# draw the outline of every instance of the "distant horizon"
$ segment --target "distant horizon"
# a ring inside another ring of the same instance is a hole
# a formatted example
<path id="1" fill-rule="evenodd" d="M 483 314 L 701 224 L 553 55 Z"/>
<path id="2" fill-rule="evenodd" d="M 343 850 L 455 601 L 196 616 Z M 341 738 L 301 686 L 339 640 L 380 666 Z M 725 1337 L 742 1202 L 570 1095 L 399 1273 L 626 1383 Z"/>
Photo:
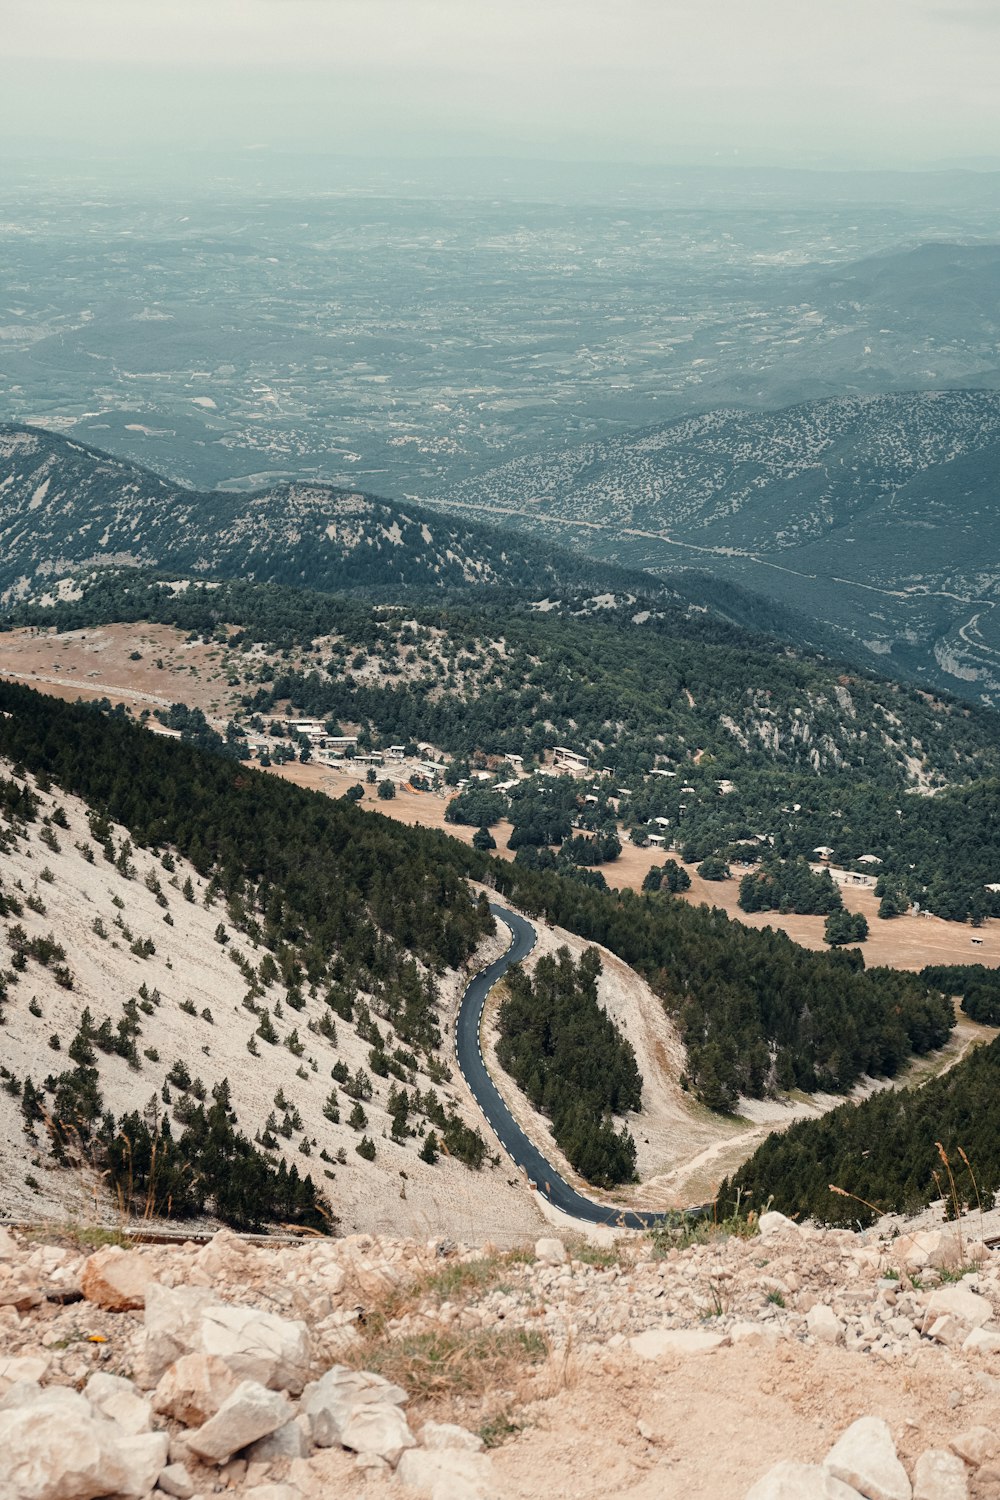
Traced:
<path id="1" fill-rule="evenodd" d="M 998 159 L 982 145 L 1000 139 L 1000 95 L 995 86 L 1000 10 L 992 0 L 841 0 L 835 8 L 809 7 L 792 0 L 545 0 L 259 0 L 145 0 L 7 0 L 0 74 L 0 138 L 43 153 L 129 150 L 158 156 L 205 146 L 227 152 L 258 144 L 278 152 L 309 153 L 317 147 L 356 157 L 630 162 L 677 166 L 722 161 L 798 169 L 919 171 Z"/>

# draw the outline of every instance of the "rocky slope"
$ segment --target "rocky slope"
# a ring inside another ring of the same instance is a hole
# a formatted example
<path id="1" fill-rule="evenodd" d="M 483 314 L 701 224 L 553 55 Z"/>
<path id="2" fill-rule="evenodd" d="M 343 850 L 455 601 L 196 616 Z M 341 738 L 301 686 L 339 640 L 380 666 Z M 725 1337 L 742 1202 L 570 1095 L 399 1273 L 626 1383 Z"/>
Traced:
<path id="1" fill-rule="evenodd" d="M 542 557 L 532 543 L 459 519 L 450 521 L 417 505 L 396 503 L 318 483 L 279 484 L 247 494 L 196 491 L 171 482 L 139 466 L 41 429 L 0 423 L 0 603 L 15 599 L 76 564 L 111 563 L 143 565 L 315 588 L 416 588 L 428 591 L 489 585 L 528 586 L 543 592 L 551 586 L 622 581 L 620 573 L 555 550 Z"/>
<path id="2" fill-rule="evenodd" d="M 9 986 L 3 1013 L 3 1051 L 0 1094 L 0 1166 L 4 1214 L 15 1219 L 63 1218 L 110 1211 L 111 1204 L 83 1150 L 71 1171 L 52 1159 L 43 1122 L 25 1129 L 23 1082 L 74 1067 L 70 1046 L 84 1013 L 115 1036 L 126 1009 L 132 1007 L 141 1027 L 131 1059 L 98 1038 L 91 1046 L 104 1108 L 118 1117 L 129 1111 L 178 1120 L 199 1095 L 227 1078 L 237 1122 L 248 1135 L 260 1139 L 271 1119 L 274 1155 L 319 1183 L 344 1229 L 456 1229 L 480 1223 L 495 1235 L 529 1232 L 541 1222 L 523 1181 L 506 1166 L 471 1170 L 444 1152 L 432 1166 L 418 1157 L 426 1134 L 394 1135 L 389 1093 L 400 1081 L 371 1072 L 371 1015 L 363 1008 L 326 1030 L 314 1003 L 274 1018 L 277 1043 L 248 1045 L 258 1019 L 243 1007 L 247 981 L 239 960 L 254 949 L 190 863 L 176 855 L 170 872 L 147 850 L 132 850 L 127 874 L 97 854 L 98 864 L 83 856 L 93 837 L 85 804 L 53 789 L 44 793 L 29 779 L 41 801 L 40 817 L 6 846 L 0 889 L 21 908 L 0 918 L 3 974 Z M 412 1073 L 420 1091 L 435 1090 L 443 1106 L 474 1132 L 483 1122 L 458 1070 L 449 1066 L 452 1045 L 446 1036 L 441 1049 L 441 1074 Z M 51 936 L 63 952 L 45 963 L 29 955 L 22 970 L 6 969 L 24 934 L 28 945 Z M 438 978 L 439 1005 L 446 1028 L 468 976 L 452 970 Z M 372 1093 L 361 1102 L 365 1125 L 350 1122 L 359 1070 Z M 496 937 L 474 962 L 488 962 L 504 945 Z M 357 1153 L 365 1137 L 376 1145 L 371 1162 Z M 128 841 L 125 830 L 114 826 L 111 836 L 119 851 Z M 350 1074 L 346 1086 L 330 1076 L 335 1065 Z M 187 1072 L 188 1089 L 167 1082 Z M 50 820 L 57 806 L 66 825 Z M 220 917 L 229 939 L 219 941 Z"/>
<path id="3" fill-rule="evenodd" d="M 699 1243 L 629 1236 L 603 1248 L 549 1237 L 505 1254 L 491 1246 L 357 1237 L 282 1245 L 251 1245 L 224 1231 L 205 1244 L 101 1249 L 87 1257 L 77 1244 L 0 1233 L 0 1438 L 6 1459 L 2 1500 L 88 1500 L 103 1495 L 187 1499 L 223 1491 L 260 1500 L 319 1500 L 330 1493 L 439 1500 L 534 1500 L 554 1494 L 594 1500 L 612 1493 L 639 1500 L 681 1493 L 708 1500 L 994 1500 L 1000 1489 L 1000 1257 L 969 1237 L 936 1229 L 867 1239 L 766 1214 L 734 1236 L 703 1234 Z"/>
<path id="4" fill-rule="evenodd" d="M 836 628 L 845 644 L 884 656 L 888 667 L 938 685 L 979 692 L 990 701 L 1000 685 L 1000 658 L 992 621 L 997 601 L 995 476 L 1000 430 L 1000 397 L 992 390 L 837 397 L 767 413 L 722 409 L 573 449 L 514 461 L 440 496 L 446 509 L 534 529 L 559 542 L 631 567 L 660 571 L 687 565 L 739 583 Z"/>

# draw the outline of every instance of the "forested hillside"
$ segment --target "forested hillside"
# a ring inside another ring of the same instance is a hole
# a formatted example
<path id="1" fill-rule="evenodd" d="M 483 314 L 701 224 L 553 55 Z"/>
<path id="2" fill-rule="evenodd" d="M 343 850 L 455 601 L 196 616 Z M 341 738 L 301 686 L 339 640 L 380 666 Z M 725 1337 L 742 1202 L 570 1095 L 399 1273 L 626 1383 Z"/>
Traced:
<path id="1" fill-rule="evenodd" d="M 542 956 L 531 976 L 517 965 L 505 977 L 505 993 L 498 1012 L 498 1060 L 517 1082 L 534 1106 L 552 1118 L 554 1136 L 572 1164 L 590 1181 L 605 1186 L 635 1180 L 636 1146 L 626 1126 L 616 1132 L 609 1117 L 641 1109 L 642 1082 L 633 1050 L 598 1004 L 597 985 L 602 963 L 595 949 L 587 949 L 577 965 L 564 947 L 556 956 Z"/>
<path id="2" fill-rule="evenodd" d="M 460 963 L 493 923 L 487 907 L 469 897 L 464 877 L 475 874 L 530 912 L 608 948 L 647 978 L 679 1025 L 688 1050 L 687 1083 L 711 1108 L 729 1109 L 740 1092 L 759 1095 L 779 1086 L 846 1091 L 863 1074 L 892 1075 L 911 1054 L 941 1046 L 952 1025 L 951 1005 L 913 976 L 880 969 L 866 972 L 857 954 L 810 954 L 774 931 L 753 932 L 704 907 L 696 909 L 666 895 L 635 896 L 590 889 L 556 874 L 491 859 L 440 834 L 402 827 L 221 758 L 148 734 L 122 717 L 40 696 L 24 688 L 0 683 L 0 755 L 82 797 L 125 826 L 135 844 L 155 849 L 170 843 L 209 879 L 250 936 L 288 957 L 291 989 L 323 988 L 334 1011 L 351 1009 L 355 988 L 374 995 L 405 1049 L 416 1055 L 436 1045 L 438 1036 L 428 978 L 439 966 Z"/>
<path id="3" fill-rule="evenodd" d="M 669 820 L 671 835 L 689 858 L 744 858 L 748 845 L 776 859 L 813 858 L 816 847 L 828 847 L 837 865 L 874 855 L 894 911 L 915 900 L 948 919 L 981 918 L 1000 906 L 987 887 L 1000 881 L 1000 820 L 997 815 L 1000 744 L 994 711 L 876 677 L 662 600 L 569 593 L 539 612 L 531 600 L 511 593 L 501 605 L 463 601 L 403 608 L 245 584 L 166 584 L 129 572 L 110 572 L 79 580 L 76 599 L 18 610 L 11 619 L 75 630 L 111 620 L 160 619 L 214 641 L 229 679 L 242 695 L 244 728 L 303 713 L 357 726 L 371 747 L 426 741 L 454 759 L 450 779 L 462 778 L 477 758 L 518 753 L 531 768 L 557 743 L 570 746 L 613 774 L 590 789 L 599 801 L 583 818 L 592 831 L 617 816 L 640 836 L 656 816 Z M 538 799 L 521 790 L 496 804 L 520 829 L 515 846 L 539 843 Z M 562 843 L 581 814 L 575 802 L 561 803 L 558 840 Z M 629 795 L 615 810 L 607 800 L 620 787 Z"/>
<path id="4" fill-rule="evenodd" d="M 747 1163 L 720 1188 L 720 1198 L 728 1202 L 738 1193 L 758 1208 L 769 1200 L 780 1212 L 840 1224 L 869 1224 L 885 1212 L 913 1213 L 939 1197 L 951 1206 L 952 1191 L 963 1209 L 989 1205 L 1000 1186 L 1000 1136 L 996 1128 L 996 1103 L 1000 1080 L 1000 1043 L 1000 1038 L 973 1051 L 946 1074 L 917 1089 L 885 1090 L 858 1104 L 846 1104 L 819 1119 L 796 1122 L 786 1132 L 770 1136 Z"/>
<path id="5" fill-rule="evenodd" d="M 0 808 L 0 1019 L 4 1024 L 3 1089 L 16 1101 L 35 1156 L 99 1172 L 129 1211 L 184 1216 L 208 1211 L 241 1228 L 276 1219 L 327 1228 L 342 1210 L 339 1185 L 388 1152 L 405 1169 L 430 1170 L 443 1154 L 478 1171 L 488 1159 L 484 1140 L 442 1091 L 451 1077 L 440 1014 L 441 985 L 495 927 L 487 906 L 469 895 L 459 851 L 442 839 L 372 818 L 184 745 L 159 741 L 119 717 L 54 703 L 22 690 L 2 690 Z"/>
<path id="6" fill-rule="evenodd" d="M 995 390 L 946 390 L 845 396 L 809 401 L 770 413 L 722 408 L 574 448 L 522 457 L 440 494 L 445 512 L 519 525 L 554 543 L 657 573 L 688 564 L 760 593 L 833 629 L 847 655 L 860 648 L 881 654 L 891 669 L 931 685 L 995 700 L 1000 690 L 1000 639 L 995 618 L 1000 577 L 994 564 L 998 542 L 994 484 L 1000 440 L 1000 397 Z M 871 291 L 878 264 L 850 268 Z M 849 299 L 850 274 L 827 290 Z"/>
<path id="7" fill-rule="evenodd" d="M 99 563 L 151 566 L 302 587 L 397 591 L 491 586 L 526 587 L 543 593 L 548 587 L 622 584 L 621 571 L 558 549 L 537 550 L 530 541 L 460 518 L 448 519 L 419 505 L 394 502 L 320 483 L 282 484 L 248 494 L 194 490 L 170 482 L 134 464 L 41 429 L 0 423 L 0 601 L 9 603 L 74 567 Z"/>

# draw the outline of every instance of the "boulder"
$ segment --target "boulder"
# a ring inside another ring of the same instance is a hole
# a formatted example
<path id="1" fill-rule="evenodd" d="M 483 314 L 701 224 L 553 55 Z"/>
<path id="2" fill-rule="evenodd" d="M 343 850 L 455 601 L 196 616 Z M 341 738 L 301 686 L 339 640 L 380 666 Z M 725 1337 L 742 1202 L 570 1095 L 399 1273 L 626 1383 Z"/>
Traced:
<path id="1" fill-rule="evenodd" d="M 294 1416 L 293 1408 L 284 1395 L 269 1390 L 258 1382 L 243 1381 L 210 1419 L 195 1431 L 186 1433 L 184 1440 L 189 1450 L 199 1457 L 220 1464 L 226 1462 L 233 1454 L 282 1427 Z"/>
<path id="2" fill-rule="evenodd" d="M 40 1383 L 48 1372 L 52 1359 L 46 1354 L 38 1355 L 0 1358 L 0 1397 L 4 1396 L 13 1386 L 22 1381 Z"/>
<path id="3" fill-rule="evenodd" d="M 989 1355 L 1000 1354 L 1000 1333 L 980 1327 L 972 1330 L 965 1339 L 962 1345 L 963 1351 Z"/>
<path id="4" fill-rule="evenodd" d="M 483 1451 L 485 1444 L 480 1436 L 456 1424 L 427 1421 L 421 1429 L 419 1435 L 421 1447 L 428 1450 L 450 1450 L 457 1449 L 475 1452 Z"/>
<path id="5" fill-rule="evenodd" d="M 86 1300 L 106 1310 L 118 1312 L 145 1307 L 147 1288 L 155 1278 L 150 1259 L 137 1250 L 127 1251 L 117 1246 L 107 1246 L 88 1257 L 82 1268 L 80 1287 Z"/>
<path id="6" fill-rule="evenodd" d="M 898 1458 L 889 1427 L 882 1418 L 864 1417 L 853 1423 L 842 1435 L 826 1457 L 824 1465 L 832 1475 L 870 1500 L 912 1500 L 912 1492 L 908 1476 Z"/>
<path id="7" fill-rule="evenodd" d="M 309 1422 L 313 1443 L 320 1447 L 331 1447 L 340 1443 L 343 1429 L 355 1408 L 367 1405 L 402 1405 L 408 1400 L 406 1392 L 375 1373 L 355 1371 L 343 1366 L 333 1366 L 319 1381 L 311 1383 L 302 1393 L 300 1412 Z"/>
<path id="8" fill-rule="evenodd" d="M 969 1495 L 967 1474 L 964 1462 L 954 1454 L 943 1450 L 929 1449 L 922 1454 L 915 1465 L 913 1480 L 913 1500 L 967 1500 Z"/>
<path id="9" fill-rule="evenodd" d="M 725 1335 L 698 1329 L 650 1329 L 628 1339 L 629 1345 L 641 1359 L 655 1360 L 669 1354 L 698 1354 L 710 1352 L 723 1346 L 727 1341 Z"/>
<path id="10" fill-rule="evenodd" d="M 141 1396 L 131 1381 L 105 1372 L 97 1372 L 89 1378 L 84 1389 L 84 1395 L 96 1412 L 107 1419 L 116 1422 L 125 1432 L 135 1435 L 150 1431 L 152 1426 L 152 1408 L 150 1403 Z"/>
<path id="11" fill-rule="evenodd" d="M 492 1463 L 488 1455 L 455 1449 L 425 1450 L 412 1448 L 402 1454 L 396 1472 L 398 1479 L 405 1485 L 419 1489 L 432 1500 L 491 1500 L 495 1492 Z"/>
<path id="12" fill-rule="evenodd" d="M 791 1219 L 777 1211 L 767 1211 L 761 1215 L 758 1224 L 758 1232 L 761 1237 L 766 1238 L 799 1233 L 799 1226 Z"/>
<path id="13" fill-rule="evenodd" d="M 937 1269 L 957 1267 L 964 1257 L 959 1251 L 959 1241 L 956 1234 L 938 1229 L 928 1229 L 900 1236 L 886 1247 L 886 1253 L 911 1271 L 927 1266 Z M 967 1250 L 971 1259 L 973 1247 L 967 1245 Z"/>
<path id="14" fill-rule="evenodd" d="M 12 1269 L 0 1262 L 0 1307 L 12 1307 L 18 1312 L 26 1312 L 44 1302 L 44 1296 L 36 1276 L 23 1268 Z"/>
<path id="15" fill-rule="evenodd" d="M 843 1333 L 843 1325 L 828 1305 L 817 1302 L 810 1310 L 806 1316 L 807 1331 L 819 1341 L 833 1345 L 839 1342 Z"/>
<path id="16" fill-rule="evenodd" d="M 359 1404 L 354 1407 L 341 1429 L 340 1444 L 363 1457 L 378 1458 L 394 1467 L 404 1451 L 415 1446 L 416 1442 L 403 1413 L 397 1405 L 386 1402 L 372 1404 Z"/>
<path id="17" fill-rule="evenodd" d="M 153 1281 L 147 1288 L 144 1315 L 145 1341 L 143 1356 L 146 1377 L 150 1386 L 155 1386 L 167 1368 L 184 1355 L 200 1348 L 199 1337 L 200 1316 L 203 1309 L 216 1299 L 208 1289 L 189 1287 L 169 1288 Z"/>
<path id="18" fill-rule="evenodd" d="M 943 1316 L 951 1316 L 970 1328 L 980 1327 L 992 1318 L 993 1312 L 992 1303 L 962 1282 L 942 1287 L 932 1293 L 926 1305 L 924 1327 L 929 1329 L 937 1319 Z"/>
<path id="19" fill-rule="evenodd" d="M 101 1496 L 141 1497 L 151 1492 L 167 1460 L 168 1438 L 163 1433 L 126 1434 L 115 1424 L 95 1414 L 89 1402 L 76 1392 L 64 1389 L 59 1392 L 21 1386 L 19 1399 L 0 1410 L 0 1452 L 4 1457 L 4 1500 L 92 1500 Z"/>
<path id="20" fill-rule="evenodd" d="M 151 1400 L 155 1411 L 172 1417 L 189 1427 L 200 1426 L 216 1413 L 239 1383 L 227 1364 L 217 1357 L 203 1354 L 184 1355 L 169 1366 L 160 1380 Z"/>
<path id="21" fill-rule="evenodd" d="M 201 1353 L 221 1359 L 238 1379 L 258 1381 L 274 1390 L 300 1392 L 307 1375 L 311 1352 L 306 1325 L 252 1307 L 223 1303 L 209 1290 L 197 1287 L 166 1288 L 151 1282 L 146 1298 L 145 1313 L 145 1366 L 150 1385 L 156 1385 L 168 1367 L 186 1354 Z"/>
<path id="22" fill-rule="evenodd" d="M 249 1462 L 271 1463 L 276 1460 L 308 1458 L 311 1451 L 309 1425 L 305 1418 L 298 1417 L 250 1445 L 244 1454 Z"/>
<path id="23" fill-rule="evenodd" d="M 238 1281 L 244 1276 L 249 1263 L 255 1257 L 252 1248 L 231 1231 L 223 1227 L 195 1256 L 195 1265 L 214 1280 L 227 1280 Z"/>
<path id="24" fill-rule="evenodd" d="M 943 1315 L 936 1318 L 926 1331 L 929 1338 L 948 1347 L 956 1348 L 963 1344 L 968 1332 L 967 1325 L 951 1315 Z"/>
<path id="25" fill-rule="evenodd" d="M 6 1228 L 0 1227 L 0 1262 L 15 1258 L 19 1252 L 19 1248 L 15 1239 Z"/>
<path id="26" fill-rule="evenodd" d="M 973 1468 L 979 1468 L 1000 1460 L 1000 1435 L 985 1426 L 978 1426 L 966 1430 L 950 1440 L 949 1445 L 950 1449 Z"/>
<path id="27" fill-rule="evenodd" d="M 215 1303 L 202 1309 L 198 1327 L 199 1347 L 202 1352 L 222 1359 L 237 1376 L 245 1380 L 257 1381 L 273 1390 L 284 1390 L 297 1394 L 302 1390 L 308 1375 L 311 1352 L 308 1330 L 303 1322 L 289 1320 L 255 1308 Z"/>
<path id="28" fill-rule="evenodd" d="M 783 1461 L 776 1465 L 754 1484 L 747 1493 L 745 1500 L 858 1500 L 857 1492 L 819 1466 L 799 1462 Z"/>
<path id="29" fill-rule="evenodd" d="M 535 1245 L 535 1257 L 538 1262 L 551 1265 L 565 1264 L 568 1258 L 565 1246 L 561 1240 L 555 1237 L 546 1237 L 538 1240 Z"/>
<path id="30" fill-rule="evenodd" d="M 178 1500 L 190 1500 L 195 1493 L 193 1481 L 183 1464 L 175 1463 L 169 1465 L 162 1470 L 158 1480 L 158 1488 L 164 1493 Z"/>

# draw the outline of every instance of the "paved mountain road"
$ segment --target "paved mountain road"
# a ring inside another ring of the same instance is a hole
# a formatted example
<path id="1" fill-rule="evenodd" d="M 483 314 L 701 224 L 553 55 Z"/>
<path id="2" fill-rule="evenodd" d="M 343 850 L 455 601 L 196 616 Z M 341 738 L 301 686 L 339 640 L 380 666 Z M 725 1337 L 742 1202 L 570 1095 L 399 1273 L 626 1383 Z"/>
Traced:
<path id="1" fill-rule="evenodd" d="M 526 919 L 491 901 L 490 908 L 496 918 L 512 930 L 512 941 L 506 953 L 478 974 L 467 987 L 459 1009 L 455 1035 L 456 1055 L 463 1075 L 491 1127 L 516 1166 L 524 1168 L 537 1190 L 557 1209 L 583 1222 L 638 1229 L 649 1228 L 669 1216 L 659 1212 L 642 1213 L 597 1203 L 573 1189 L 539 1151 L 515 1121 L 490 1076 L 482 1055 L 480 1035 L 483 1012 L 488 994 L 510 965 L 528 957 L 536 942 L 537 932 Z"/>

